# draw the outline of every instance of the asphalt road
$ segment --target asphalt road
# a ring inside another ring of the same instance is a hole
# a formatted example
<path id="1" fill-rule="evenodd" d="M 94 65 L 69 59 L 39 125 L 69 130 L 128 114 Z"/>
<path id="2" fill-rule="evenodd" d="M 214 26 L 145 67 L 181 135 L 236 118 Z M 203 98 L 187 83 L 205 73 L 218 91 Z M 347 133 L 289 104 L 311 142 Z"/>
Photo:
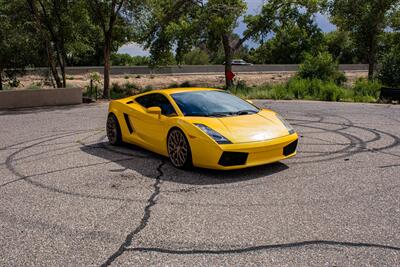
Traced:
<path id="1" fill-rule="evenodd" d="M 258 104 L 281 112 L 295 127 L 301 136 L 298 156 L 280 163 L 232 172 L 220 172 L 198 169 L 183 171 L 173 168 L 168 160 L 136 147 L 111 147 L 107 144 L 104 128 L 107 106 L 102 104 L 0 112 L 0 266 L 97 266 L 101 265 L 124 266 L 166 265 L 173 266 L 211 265 L 236 266 L 400 266 L 400 106 L 363 104 L 281 101 L 259 101 Z"/>

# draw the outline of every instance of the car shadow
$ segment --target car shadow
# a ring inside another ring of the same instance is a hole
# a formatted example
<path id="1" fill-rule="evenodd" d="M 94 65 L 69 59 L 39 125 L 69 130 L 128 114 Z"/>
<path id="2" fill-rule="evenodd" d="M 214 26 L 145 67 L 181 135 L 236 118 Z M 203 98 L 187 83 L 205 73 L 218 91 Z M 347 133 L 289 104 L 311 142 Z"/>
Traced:
<path id="1" fill-rule="evenodd" d="M 121 146 L 112 146 L 107 142 L 100 142 L 95 144 L 85 145 L 79 148 L 84 152 L 117 164 L 122 167 L 113 172 L 129 170 L 135 171 L 147 177 L 155 179 L 154 171 L 158 171 L 162 173 L 156 177 L 161 180 L 183 184 L 196 185 L 211 185 L 233 183 L 260 178 L 273 175 L 288 169 L 288 166 L 280 162 L 254 167 L 243 169 L 226 171 L 206 169 L 194 167 L 190 169 L 186 170 L 177 169 L 170 163 L 168 158 L 159 155 L 134 145 L 129 144 L 125 144 Z"/>

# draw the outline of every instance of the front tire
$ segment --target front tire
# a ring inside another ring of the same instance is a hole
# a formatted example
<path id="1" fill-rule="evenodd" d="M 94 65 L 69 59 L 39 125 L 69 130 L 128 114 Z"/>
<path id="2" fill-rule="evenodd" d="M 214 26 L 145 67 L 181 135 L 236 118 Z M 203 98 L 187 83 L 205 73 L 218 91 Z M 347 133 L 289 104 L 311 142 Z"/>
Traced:
<path id="1" fill-rule="evenodd" d="M 108 116 L 107 120 L 106 129 L 108 139 L 110 144 L 116 146 L 121 144 L 122 142 L 122 138 L 120 126 L 117 117 L 112 113 L 111 112 Z"/>
<path id="2" fill-rule="evenodd" d="M 168 135 L 167 142 L 168 152 L 170 160 L 173 165 L 178 168 L 185 169 L 192 167 L 192 158 L 190 146 L 188 141 L 183 131 L 177 128 L 173 128 Z"/>

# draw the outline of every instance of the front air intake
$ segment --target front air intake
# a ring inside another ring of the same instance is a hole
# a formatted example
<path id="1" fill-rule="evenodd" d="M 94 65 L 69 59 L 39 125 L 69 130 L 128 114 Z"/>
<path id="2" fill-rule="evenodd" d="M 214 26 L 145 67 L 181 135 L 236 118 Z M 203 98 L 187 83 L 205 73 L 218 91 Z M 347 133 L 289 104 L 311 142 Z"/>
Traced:
<path id="1" fill-rule="evenodd" d="M 223 152 L 223 153 L 218 163 L 219 165 L 224 166 L 230 166 L 243 165 L 246 163 L 248 155 L 248 153 L 236 152 Z"/>
<path id="2" fill-rule="evenodd" d="M 298 140 L 295 140 L 295 141 L 291 143 L 283 148 L 283 152 L 284 156 L 288 156 L 296 152 L 297 144 L 298 144 Z"/>

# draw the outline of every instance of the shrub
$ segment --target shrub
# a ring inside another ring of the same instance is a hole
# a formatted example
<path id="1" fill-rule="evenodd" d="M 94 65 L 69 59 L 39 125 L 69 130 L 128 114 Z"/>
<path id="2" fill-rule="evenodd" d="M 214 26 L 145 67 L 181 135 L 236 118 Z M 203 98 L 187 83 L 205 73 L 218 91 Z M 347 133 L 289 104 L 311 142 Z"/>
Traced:
<path id="1" fill-rule="evenodd" d="M 113 54 L 112 53 L 111 58 L 112 65 L 117 66 L 127 66 L 144 65 L 148 65 L 149 63 L 149 57 L 145 56 L 131 56 L 128 54 Z"/>
<path id="2" fill-rule="evenodd" d="M 89 79 L 96 83 L 101 84 L 101 77 L 99 73 L 97 72 L 90 72 L 89 75 Z"/>
<path id="3" fill-rule="evenodd" d="M 154 89 L 153 86 L 149 85 L 146 86 L 138 92 L 142 93 L 147 92 L 153 90 Z"/>
<path id="4" fill-rule="evenodd" d="M 294 98 L 294 95 L 289 91 L 285 85 L 280 84 L 276 84 L 271 87 L 270 93 L 270 97 L 273 99 L 278 100 L 280 99 L 289 100 Z"/>
<path id="5" fill-rule="evenodd" d="M 243 80 L 238 80 L 236 85 L 236 89 L 239 90 L 247 89 L 248 87 L 245 81 Z"/>
<path id="6" fill-rule="evenodd" d="M 336 83 L 335 84 L 339 85 L 343 85 L 347 80 L 347 79 L 344 72 L 338 70 L 332 77 L 332 81 Z"/>
<path id="7" fill-rule="evenodd" d="M 184 64 L 189 65 L 205 65 L 209 64 L 209 57 L 207 53 L 203 50 L 199 48 L 196 48 L 185 54 L 183 58 Z"/>
<path id="8" fill-rule="evenodd" d="M 375 103 L 376 101 L 376 99 L 370 96 L 360 96 L 354 95 L 352 98 L 353 101 L 356 102 Z"/>
<path id="9" fill-rule="evenodd" d="M 332 81 L 324 81 L 317 79 L 307 79 L 293 78 L 286 84 L 265 85 L 251 88 L 247 87 L 243 88 L 233 88 L 231 92 L 243 98 L 265 98 L 290 100 L 291 99 L 307 99 L 312 100 L 335 101 L 339 101 L 347 98 L 351 98 L 350 94 L 348 90 L 337 85 Z"/>
<path id="10" fill-rule="evenodd" d="M 343 91 L 346 89 L 341 88 L 334 83 L 332 82 L 326 82 L 327 83 L 324 83 L 321 92 L 320 90 L 320 94 L 319 99 L 325 101 L 340 101 L 345 96 L 345 92 Z"/>
<path id="11" fill-rule="evenodd" d="M 333 81 L 339 85 L 346 81 L 346 78 L 343 72 L 339 71 L 338 66 L 338 62 L 334 61 L 331 54 L 327 52 L 322 52 L 314 56 L 310 54 L 305 54 L 305 59 L 299 68 L 298 77 L 305 79 L 318 79 L 324 81 Z"/>
<path id="12" fill-rule="evenodd" d="M 88 96 L 93 97 L 91 96 L 97 93 L 97 97 L 101 97 L 103 92 L 103 90 L 101 78 L 100 74 L 97 72 L 92 72 L 90 73 L 89 74 L 89 78 L 92 82 L 93 83 L 89 83 L 86 87 L 85 85 L 86 91 L 86 95 L 84 96 Z M 92 85 L 92 89 L 90 89 L 91 85 Z M 90 91 L 91 93 L 92 95 L 90 95 Z"/>
<path id="13" fill-rule="evenodd" d="M 32 90 L 38 90 L 42 88 L 42 86 L 40 82 L 34 82 L 28 86 L 27 89 Z"/>
<path id="14" fill-rule="evenodd" d="M 19 81 L 15 75 L 14 77 L 11 77 L 8 79 L 8 83 L 7 83 L 9 87 L 14 88 L 15 88 L 19 87 L 20 83 L 20 79 Z"/>
<path id="15" fill-rule="evenodd" d="M 398 49 L 392 49 L 391 51 L 384 55 L 380 63 L 381 63 L 381 68 L 378 74 L 378 78 L 381 82 L 383 84 L 388 86 L 395 87 L 400 86 L 400 48 L 396 48 Z"/>
<path id="16" fill-rule="evenodd" d="M 117 83 L 113 83 L 111 86 L 111 98 L 115 99 L 127 97 L 135 94 L 141 90 L 142 89 L 138 86 L 136 84 L 128 82 L 122 85 L 121 85 Z"/>
<path id="17" fill-rule="evenodd" d="M 174 82 L 170 84 L 169 84 L 167 88 L 178 88 L 179 87 L 178 83 Z"/>
<path id="18" fill-rule="evenodd" d="M 193 85 L 188 81 L 186 81 L 182 83 L 178 86 L 180 87 L 185 88 L 193 87 Z"/>
<path id="19" fill-rule="evenodd" d="M 304 99 L 307 94 L 308 87 L 309 83 L 309 80 L 303 79 L 297 79 L 296 78 L 289 80 L 289 82 L 287 84 L 287 89 L 293 93 L 294 98 L 299 99 Z"/>
<path id="20" fill-rule="evenodd" d="M 296 77 L 291 79 L 285 84 L 265 85 L 254 87 L 235 87 L 231 89 L 231 92 L 242 98 L 255 99 L 273 99 L 277 100 L 282 99 L 303 99 L 310 100 L 333 101 L 344 101 L 367 102 L 376 102 L 379 96 L 380 88 L 381 87 L 379 82 L 370 82 L 364 79 L 359 79 L 352 88 L 345 88 L 338 85 L 332 81 L 323 81 L 319 79 L 303 79 Z"/>
<path id="21" fill-rule="evenodd" d="M 378 99 L 380 94 L 381 84 L 377 81 L 372 81 L 372 82 L 365 79 L 358 79 L 355 83 L 352 89 L 354 93 L 354 96 L 359 97 L 369 97 L 370 100 L 373 99 Z M 372 101 L 365 101 L 367 102 L 371 102 Z M 364 101 L 363 101 L 361 102 L 366 102 Z"/>

